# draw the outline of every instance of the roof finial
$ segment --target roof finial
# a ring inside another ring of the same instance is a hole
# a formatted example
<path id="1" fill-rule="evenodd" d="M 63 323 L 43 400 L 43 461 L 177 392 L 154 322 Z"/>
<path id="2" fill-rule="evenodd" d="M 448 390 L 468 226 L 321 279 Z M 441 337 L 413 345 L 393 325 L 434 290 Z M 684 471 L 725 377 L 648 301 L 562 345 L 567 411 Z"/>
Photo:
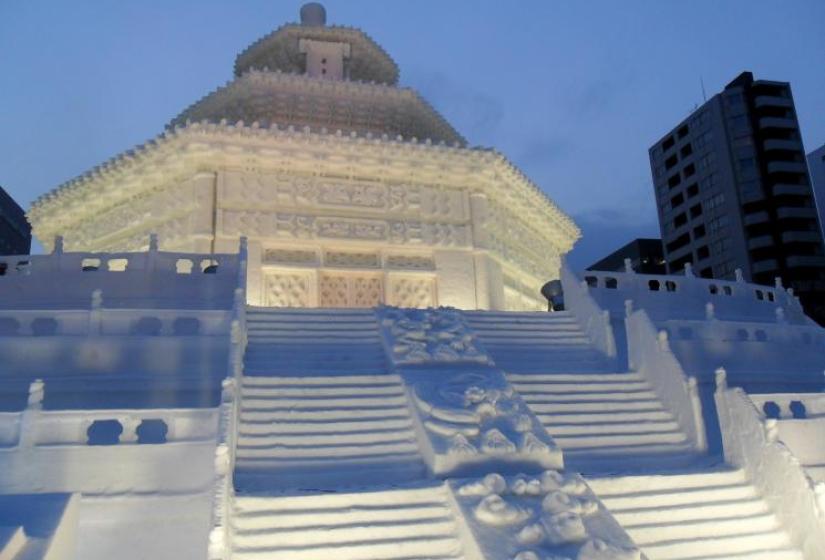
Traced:
<path id="1" fill-rule="evenodd" d="M 317 2 L 310 2 L 303 5 L 300 10 L 301 24 L 307 26 L 324 26 L 326 23 L 326 11 L 323 5 Z"/>

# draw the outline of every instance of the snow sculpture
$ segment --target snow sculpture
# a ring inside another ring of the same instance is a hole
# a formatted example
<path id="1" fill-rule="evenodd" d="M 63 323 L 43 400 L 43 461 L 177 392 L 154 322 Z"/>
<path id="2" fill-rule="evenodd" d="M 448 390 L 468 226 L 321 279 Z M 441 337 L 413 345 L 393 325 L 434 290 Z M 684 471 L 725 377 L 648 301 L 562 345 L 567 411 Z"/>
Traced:
<path id="1" fill-rule="evenodd" d="M 462 315 L 458 310 L 450 308 L 426 309 L 403 309 L 385 306 L 378 308 L 377 313 L 382 327 L 384 343 L 394 362 L 399 365 L 420 364 L 435 362 L 467 362 L 492 365 L 492 359 L 484 352 L 476 338 L 470 331 Z"/>
<path id="2" fill-rule="evenodd" d="M 475 471 L 482 465 L 499 464 L 531 465 L 535 468 L 559 467 L 562 463 L 561 452 L 500 372 L 491 369 L 462 372 L 434 368 L 426 371 L 410 370 L 403 373 L 424 438 L 428 443 L 431 468 L 438 475 Z"/>
<path id="3" fill-rule="evenodd" d="M 598 500 L 579 475 L 552 470 L 547 470 L 538 475 L 503 476 L 494 472 L 480 479 L 453 480 L 449 484 L 477 542 L 483 543 L 485 557 L 517 560 L 552 559 L 585 560 L 640 560 L 641 553 Z"/>

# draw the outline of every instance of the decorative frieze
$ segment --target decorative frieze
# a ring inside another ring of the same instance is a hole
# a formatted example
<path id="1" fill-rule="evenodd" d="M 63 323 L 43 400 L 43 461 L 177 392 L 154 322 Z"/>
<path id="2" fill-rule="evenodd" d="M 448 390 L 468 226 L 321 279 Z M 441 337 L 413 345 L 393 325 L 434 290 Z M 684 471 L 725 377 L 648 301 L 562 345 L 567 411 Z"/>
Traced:
<path id="1" fill-rule="evenodd" d="M 221 234 L 230 237 L 246 236 L 268 238 L 321 239 L 384 242 L 401 245 L 405 244 L 450 247 L 467 247 L 469 243 L 469 227 L 465 225 L 442 223 L 425 223 L 417 221 L 401 221 L 319 216 L 285 213 L 271 213 L 256 211 L 245 211 L 223 210 L 220 215 Z"/>
<path id="2" fill-rule="evenodd" d="M 262 264 L 286 264 L 293 265 L 318 266 L 318 256 L 316 251 L 312 250 L 271 249 L 267 249 L 263 251 L 262 260 Z"/>
<path id="3" fill-rule="evenodd" d="M 324 265 L 332 267 L 358 268 L 377 269 L 381 268 L 381 264 L 380 255 L 376 252 L 329 251 L 324 252 Z"/>

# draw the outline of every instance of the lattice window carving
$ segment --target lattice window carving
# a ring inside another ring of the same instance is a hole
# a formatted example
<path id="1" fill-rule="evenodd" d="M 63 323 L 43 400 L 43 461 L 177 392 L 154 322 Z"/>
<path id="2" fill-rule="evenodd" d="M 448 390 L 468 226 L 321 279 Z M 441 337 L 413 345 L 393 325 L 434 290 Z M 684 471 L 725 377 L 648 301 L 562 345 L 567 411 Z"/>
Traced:
<path id="1" fill-rule="evenodd" d="M 319 295 L 319 306 L 324 307 L 373 307 L 383 302 L 383 279 L 379 276 L 373 276 L 322 274 L 320 278 Z"/>
<path id="2" fill-rule="evenodd" d="M 269 273 L 264 275 L 264 297 L 266 306 L 279 307 L 306 307 L 310 306 L 311 279 L 308 274 Z"/>
<path id="3" fill-rule="evenodd" d="M 373 307 L 383 303 L 383 283 L 381 278 L 377 277 L 355 277 L 353 284 L 353 297 L 354 307 Z"/>
<path id="4" fill-rule="evenodd" d="M 390 304 L 398 307 L 419 308 L 436 307 L 435 288 L 435 279 L 426 277 L 399 277 L 401 278 L 391 278 L 388 299 Z"/>

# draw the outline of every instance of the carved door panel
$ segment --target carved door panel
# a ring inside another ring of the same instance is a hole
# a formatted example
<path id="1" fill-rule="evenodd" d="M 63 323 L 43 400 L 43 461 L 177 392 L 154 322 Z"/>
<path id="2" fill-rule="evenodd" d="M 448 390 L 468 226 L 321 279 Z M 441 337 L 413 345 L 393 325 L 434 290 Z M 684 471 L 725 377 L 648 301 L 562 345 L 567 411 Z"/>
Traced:
<path id="1" fill-rule="evenodd" d="M 264 302 L 266 306 L 275 307 L 306 307 L 310 306 L 311 279 L 310 275 L 305 273 L 266 273 L 264 277 Z"/>
<path id="2" fill-rule="evenodd" d="M 384 302 L 383 293 L 384 289 L 382 276 L 378 275 L 333 274 L 323 273 L 319 279 L 319 307 L 348 307 L 355 308 L 374 307 Z"/>

